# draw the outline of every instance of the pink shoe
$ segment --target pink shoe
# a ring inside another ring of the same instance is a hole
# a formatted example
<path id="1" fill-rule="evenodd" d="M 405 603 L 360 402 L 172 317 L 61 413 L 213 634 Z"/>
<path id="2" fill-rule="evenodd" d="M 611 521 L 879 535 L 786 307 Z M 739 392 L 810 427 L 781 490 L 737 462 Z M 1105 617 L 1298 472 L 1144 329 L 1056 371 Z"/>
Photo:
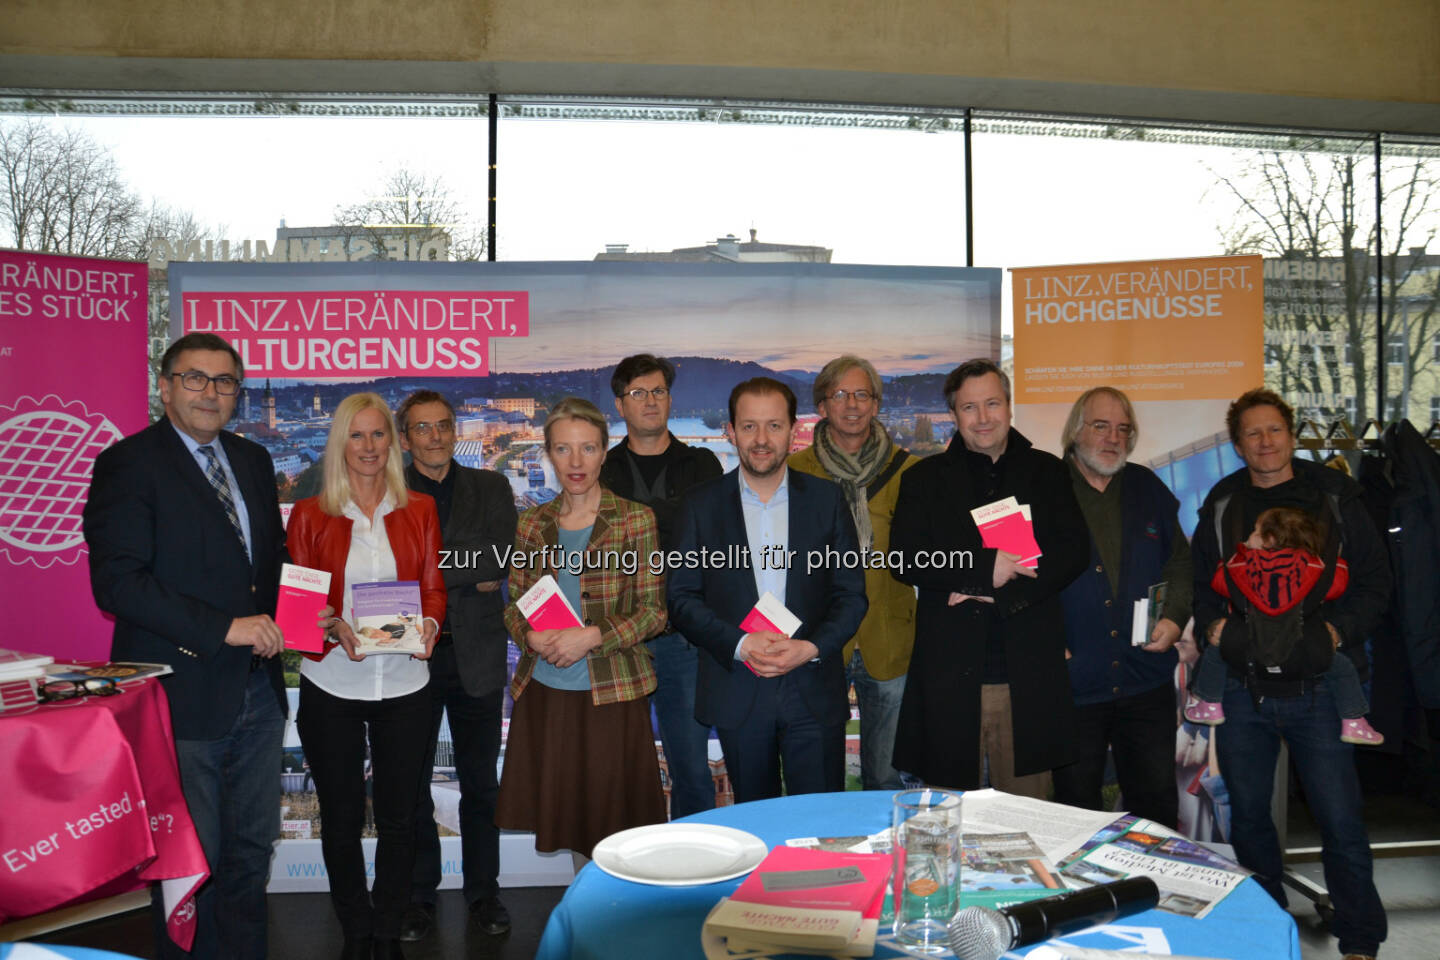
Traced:
<path id="1" fill-rule="evenodd" d="M 1204 725 L 1216 726 L 1225 723 L 1225 718 L 1222 703 L 1199 700 L 1192 697 L 1185 708 L 1184 712 L 1185 718 L 1191 722 Z"/>
<path id="2" fill-rule="evenodd" d="M 1343 742 L 1360 745 L 1381 745 L 1384 741 L 1383 736 L 1372 727 L 1364 717 L 1351 719 L 1342 719 L 1342 726 L 1340 738 Z"/>

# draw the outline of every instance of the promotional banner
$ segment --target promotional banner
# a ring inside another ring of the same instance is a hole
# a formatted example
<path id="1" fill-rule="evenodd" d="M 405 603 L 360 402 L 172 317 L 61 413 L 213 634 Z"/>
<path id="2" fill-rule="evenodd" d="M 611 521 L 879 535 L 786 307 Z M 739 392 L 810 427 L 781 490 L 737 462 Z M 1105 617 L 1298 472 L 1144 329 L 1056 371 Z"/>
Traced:
<path id="1" fill-rule="evenodd" d="M 1000 344 L 1000 270 L 765 263 L 761 264 L 632 262 L 520 263 L 387 262 L 304 264 L 173 263 L 169 275 L 172 335 L 207 330 L 231 340 L 246 362 L 246 384 L 231 429 L 267 447 L 274 462 L 283 506 L 319 492 L 323 451 L 333 409 L 348 393 L 378 391 L 394 409 L 415 389 L 437 389 L 456 407 L 456 462 L 495 470 L 508 480 L 520 510 L 549 501 L 561 488 L 543 451 L 542 426 L 551 406 L 569 394 L 592 400 L 609 418 L 611 443 L 625 432 L 609 381 L 615 364 L 627 355 L 646 351 L 669 358 L 677 367 L 669 428 L 681 441 L 713 450 L 728 471 L 736 461 L 723 432 L 730 389 L 741 380 L 764 374 L 788 383 L 800 399 L 796 448 L 808 446 L 816 419 L 811 386 L 822 365 L 844 352 L 872 361 L 886 383 L 879 418 L 900 443 L 920 457 L 942 450 L 955 430 L 941 392 L 946 374 L 962 361 L 979 355 L 998 360 Z M 285 738 L 282 808 L 284 847 L 272 890 L 325 889 L 318 848 L 321 826 L 309 767 L 292 723 Z M 431 792 L 444 839 L 444 886 L 458 886 L 458 793 L 449 728 L 442 725 Z M 501 883 L 547 875 L 548 860 L 507 844 L 502 855 Z"/>
<path id="2" fill-rule="evenodd" d="M 1263 269 L 1259 255 L 1022 268 L 1013 269 L 1015 425 L 1036 445 L 1060 454 L 1060 434 L 1073 400 L 1090 387 L 1107 384 L 1123 390 L 1136 405 L 1141 434 L 1131 460 L 1143 463 L 1224 430 L 1224 414 L 1229 402 L 1246 390 L 1263 385 Z"/>
<path id="3" fill-rule="evenodd" d="M 44 627 L 25 631 L 5 644 L 62 658 L 108 659 L 113 624 L 93 605 L 81 518 L 96 456 L 113 442 L 147 425 L 147 268 L 145 264 L 0 250 L 0 595 L 7 610 L 41 613 Z"/>

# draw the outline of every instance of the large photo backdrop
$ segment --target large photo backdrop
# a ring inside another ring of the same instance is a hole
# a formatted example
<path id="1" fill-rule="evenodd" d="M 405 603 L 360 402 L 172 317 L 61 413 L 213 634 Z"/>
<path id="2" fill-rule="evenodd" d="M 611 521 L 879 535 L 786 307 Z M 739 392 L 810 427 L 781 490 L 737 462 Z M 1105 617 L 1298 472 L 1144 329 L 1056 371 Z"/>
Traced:
<path id="1" fill-rule="evenodd" d="M 728 471 L 735 462 L 723 433 L 729 391 L 742 379 L 764 374 L 786 381 L 801 399 L 796 448 L 808 446 L 816 419 L 810 388 L 823 363 L 844 352 L 869 358 L 886 381 L 880 418 L 900 442 L 921 456 L 942 450 L 954 431 L 942 394 L 943 379 L 960 361 L 977 356 L 1000 358 L 1000 270 L 791 264 L 569 263 L 441 263 L 381 262 L 296 264 L 176 263 L 169 268 L 171 335 L 210 330 L 230 340 L 246 361 L 246 386 L 232 429 L 269 449 L 283 506 L 319 491 L 323 447 L 335 405 L 351 391 L 376 390 L 394 407 L 414 389 L 433 388 L 448 397 L 457 410 L 457 460 L 466 466 L 492 468 L 506 477 L 521 510 L 557 496 L 559 486 L 543 453 L 542 425 L 550 406 L 566 395 L 585 396 L 610 415 L 612 440 L 625 432 L 609 384 L 616 361 L 646 351 L 671 358 L 677 368 L 670 429 L 685 442 L 712 448 Z M 324 889 L 313 788 L 292 722 L 285 739 L 282 847 L 272 877 L 271 890 Z M 432 791 L 440 824 L 458 830 L 458 791 L 451 779 L 449 729 L 442 727 Z M 544 871 L 524 837 L 502 840 L 502 875 L 513 883 Z M 444 885 L 459 885 L 458 842 L 444 838 Z"/>

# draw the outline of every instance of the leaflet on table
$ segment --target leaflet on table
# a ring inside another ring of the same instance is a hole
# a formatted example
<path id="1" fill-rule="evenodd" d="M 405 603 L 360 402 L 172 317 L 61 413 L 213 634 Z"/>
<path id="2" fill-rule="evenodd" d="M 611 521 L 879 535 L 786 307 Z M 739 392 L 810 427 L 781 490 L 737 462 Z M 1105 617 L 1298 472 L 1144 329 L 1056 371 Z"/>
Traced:
<path id="1" fill-rule="evenodd" d="M 963 796 L 965 832 L 994 833 L 1026 832 L 1054 865 L 1060 865 L 1065 858 L 1083 845 L 1118 816 L 1113 812 L 1085 810 L 1047 801 L 1012 795 L 992 789 L 966 791 Z"/>
<path id="2" fill-rule="evenodd" d="M 1162 582 L 1148 588 L 1146 598 L 1134 601 L 1131 642 L 1132 646 L 1143 646 L 1148 644 L 1156 624 L 1163 611 L 1167 593 L 1168 583 Z"/>
<path id="3" fill-rule="evenodd" d="M 281 569 L 276 613 L 274 619 L 284 638 L 284 648 L 306 652 L 323 652 L 325 645 L 325 631 L 318 626 L 319 612 L 328 605 L 328 596 L 332 577 L 331 572 L 283 562 Z"/>
<path id="4" fill-rule="evenodd" d="M 828 837 L 804 837 L 792 838 L 785 841 L 785 846 L 842 852 L 890 854 L 892 849 L 892 831 L 887 827 L 876 833 L 869 835 L 834 836 Z"/>
<path id="5" fill-rule="evenodd" d="M 124 682 L 169 675 L 174 672 L 168 664 L 129 662 L 67 662 L 61 661 L 45 667 L 46 680 L 78 682 L 96 678 L 109 678 Z"/>
<path id="6" fill-rule="evenodd" d="M 563 629 L 584 626 L 581 618 L 571 605 L 552 575 L 545 574 L 517 600 L 517 606 L 529 625 L 535 630 Z"/>
<path id="7" fill-rule="evenodd" d="M 1019 504 L 1013 496 L 972 509 L 971 515 L 981 535 L 983 545 L 987 548 L 999 549 L 1019 556 L 1021 565 L 1035 567 L 1042 552 L 1034 535 L 1029 504 Z"/>
<path id="8" fill-rule="evenodd" d="M 1164 826 L 1132 816 L 1125 816 L 1111 823 L 1061 864 L 1060 871 L 1068 884 L 1080 886 L 1111 882 L 1131 875 L 1145 875 L 1154 879 L 1161 892 L 1158 908 L 1179 915 L 1203 918 L 1209 914 L 1216 903 L 1242 882 L 1250 872 L 1233 861 L 1174 833 Z"/>
<path id="9" fill-rule="evenodd" d="M 961 896 L 965 905 L 979 905 L 995 909 L 1029 900 L 1052 896 L 1065 888 L 1053 865 L 1026 832 L 980 833 L 966 828 L 962 840 Z"/>
<path id="10" fill-rule="evenodd" d="M 790 638 L 799 628 L 802 621 L 786 608 L 784 604 L 767 591 L 760 598 L 741 623 L 740 628 L 747 634 L 757 632 L 775 632 Z M 753 674 L 756 670 L 748 661 L 743 661 Z"/>
<path id="11" fill-rule="evenodd" d="M 351 587 L 353 626 L 356 642 L 355 652 L 363 655 L 424 653 L 419 581 L 376 581 L 355 584 Z"/>

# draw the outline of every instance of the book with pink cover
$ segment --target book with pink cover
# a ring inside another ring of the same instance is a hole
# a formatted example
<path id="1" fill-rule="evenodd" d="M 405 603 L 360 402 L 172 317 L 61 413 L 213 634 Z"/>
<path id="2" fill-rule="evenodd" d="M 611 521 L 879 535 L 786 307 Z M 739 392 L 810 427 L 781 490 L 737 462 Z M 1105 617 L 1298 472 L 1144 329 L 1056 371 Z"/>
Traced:
<path id="1" fill-rule="evenodd" d="M 583 626 L 583 622 L 566 598 L 552 575 L 545 574 L 517 600 L 517 606 L 533 630 L 563 629 Z"/>
<path id="2" fill-rule="evenodd" d="M 885 886 L 892 870 L 892 857 L 886 854 L 839 852 L 797 847 L 781 846 L 772 850 L 731 895 L 731 900 L 794 908 L 855 911 L 863 916 L 878 915 Z"/>
<path id="3" fill-rule="evenodd" d="M 801 620 L 792 613 L 777 599 L 768 590 L 757 602 L 742 621 L 740 627 L 744 633 L 767 632 L 779 633 L 790 638 L 801 625 Z M 745 666 L 754 674 L 755 668 L 746 660 Z"/>
<path id="4" fill-rule="evenodd" d="M 322 652 L 325 646 L 323 629 L 318 626 L 319 613 L 329 604 L 328 596 L 332 573 L 285 562 L 281 570 L 275 622 L 284 637 L 285 648 L 305 652 Z"/>
<path id="5" fill-rule="evenodd" d="M 1029 505 L 1017 503 L 1012 496 L 971 510 L 971 514 L 981 535 L 983 545 L 987 548 L 1002 550 L 1019 556 L 1021 565 L 1033 568 L 1038 565 L 1038 560 L 1042 553 L 1034 534 Z"/>

